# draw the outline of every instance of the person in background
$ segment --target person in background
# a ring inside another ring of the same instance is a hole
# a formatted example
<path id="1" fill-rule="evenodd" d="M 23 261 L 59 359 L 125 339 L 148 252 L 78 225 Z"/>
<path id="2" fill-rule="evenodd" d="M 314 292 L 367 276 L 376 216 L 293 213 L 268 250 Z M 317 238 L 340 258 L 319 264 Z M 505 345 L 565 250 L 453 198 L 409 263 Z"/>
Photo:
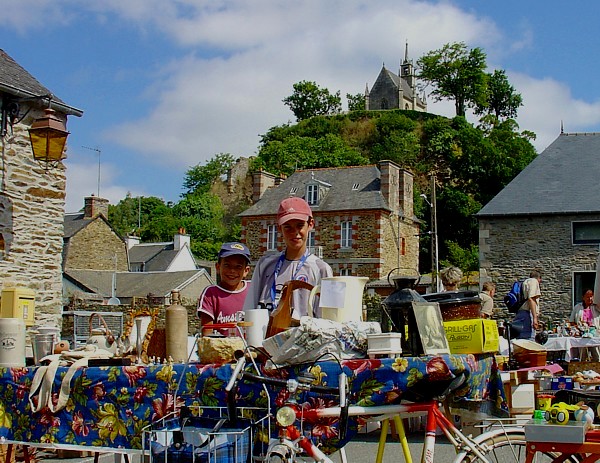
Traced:
<path id="1" fill-rule="evenodd" d="M 283 237 L 285 248 L 280 254 L 267 254 L 259 260 L 254 270 L 249 291 L 244 306 L 244 310 L 256 309 L 259 303 L 270 304 L 276 309 L 284 284 L 292 280 L 300 280 L 313 286 L 320 285 L 322 277 L 331 277 L 333 273 L 331 267 L 324 261 L 308 251 L 307 246 L 308 233 L 314 228 L 314 221 L 311 208 L 301 197 L 290 197 L 283 200 L 278 207 L 277 218 L 278 231 Z M 308 290 L 298 290 L 299 296 L 294 298 L 294 310 L 291 317 L 298 320 L 308 314 Z"/>
<path id="2" fill-rule="evenodd" d="M 458 290 L 463 274 L 459 268 L 453 266 L 451 267 L 447 267 L 440 271 L 440 275 L 444 288 L 443 292 L 450 291 L 454 291 Z"/>
<path id="3" fill-rule="evenodd" d="M 594 326 L 594 319 L 600 317 L 600 311 L 597 306 L 593 303 L 594 297 L 594 293 L 592 289 L 587 288 L 583 290 L 582 301 L 578 303 L 574 306 L 570 315 L 569 320 L 572 323 L 578 324 L 585 323 L 589 326 Z"/>
<path id="4" fill-rule="evenodd" d="M 521 339 L 526 339 L 535 340 L 536 330 L 540 328 L 539 320 L 540 312 L 539 308 L 541 293 L 540 285 L 541 281 L 541 272 L 537 270 L 532 270 L 528 278 L 523 283 L 523 291 L 525 300 L 519 309 L 512 322 L 513 326 L 519 325 L 523 327 L 516 338 Z"/>
<path id="5" fill-rule="evenodd" d="M 205 288 L 198 301 L 197 311 L 202 326 L 208 323 L 229 323 L 239 321 L 250 283 L 244 280 L 250 269 L 250 252 L 244 244 L 236 242 L 230 242 L 222 245 L 218 254 L 218 260 L 216 266 L 218 281 L 217 285 L 212 285 Z"/>
<path id="6" fill-rule="evenodd" d="M 494 282 L 488 281 L 483 283 L 482 288 L 482 292 L 479 293 L 479 297 L 480 297 L 482 301 L 481 310 L 481 318 L 491 318 L 493 313 L 494 303 L 493 298 L 495 294 L 495 290 L 496 286 Z"/>
<path id="7" fill-rule="evenodd" d="M 584 324 L 595 330 L 600 330 L 600 310 L 594 303 L 594 291 L 588 288 L 584 288 L 582 296 L 582 302 L 577 303 L 573 308 L 569 318 L 569 322 L 579 325 L 583 325 Z M 589 356 L 596 362 L 600 360 L 600 350 L 598 346 L 593 346 L 595 347 L 585 348 L 586 347 L 579 348 L 579 356 L 581 361 L 585 361 Z"/>

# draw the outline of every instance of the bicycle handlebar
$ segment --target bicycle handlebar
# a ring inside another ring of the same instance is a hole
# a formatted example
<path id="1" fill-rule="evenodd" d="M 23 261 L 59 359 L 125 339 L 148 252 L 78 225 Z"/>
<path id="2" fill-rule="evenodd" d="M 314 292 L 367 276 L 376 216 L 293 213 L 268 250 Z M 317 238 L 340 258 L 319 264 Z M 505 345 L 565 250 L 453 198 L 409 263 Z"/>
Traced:
<path id="1" fill-rule="evenodd" d="M 271 385 L 283 388 L 287 388 L 288 384 L 288 380 L 276 378 L 265 377 L 246 372 L 243 372 L 241 376 L 243 379 L 247 379 L 256 382 L 260 382 Z M 335 395 L 339 395 L 340 392 L 338 388 L 308 384 L 304 383 L 298 383 L 298 389 L 320 393 L 327 394 Z"/>

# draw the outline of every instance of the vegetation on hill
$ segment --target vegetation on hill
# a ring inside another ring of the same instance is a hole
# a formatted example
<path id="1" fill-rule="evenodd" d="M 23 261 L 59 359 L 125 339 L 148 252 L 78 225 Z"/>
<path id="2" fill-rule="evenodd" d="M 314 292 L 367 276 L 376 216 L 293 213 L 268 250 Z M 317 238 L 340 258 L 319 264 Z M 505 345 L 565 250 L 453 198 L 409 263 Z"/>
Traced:
<path id="1" fill-rule="evenodd" d="M 293 94 L 282 101 L 295 113 L 298 122 L 272 127 L 262 136 L 257 156 L 252 161 L 251 170 L 263 169 L 274 174 L 291 174 L 297 169 L 303 169 L 372 164 L 388 158 L 415 174 L 415 214 L 424 221 L 421 248 L 421 272 L 429 271 L 431 263 L 428 231 L 430 219 L 429 207 L 420 195 L 430 196 L 431 176 L 435 176 L 440 260 L 443 265 L 452 263 L 467 271 L 478 270 L 477 222 L 473 215 L 532 161 L 536 154 L 531 139 L 535 136 L 530 132 L 520 132 L 514 119 L 522 100 L 501 70 L 486 74 L 485 55 L 481 49 L 468 50 L 465 44 L 457 43 L 429 53 L 418 61 L 422 81 L 433 88 L 431 95 L 438 99 L 455 100 L 457 116 L 450 118 L 419 112 L 403 110 L 365 111 L 365 99 L 359 95 L 346 95 L 350 111 L 341 115 L 340 91 L 333 93 L 312 82 L 303 81 L 294 85 Z M 192 250 L 199 258 L 214 259 L 221 243 L 239 238 L 240 227 L 236 214 L 248 207 L 247 185 L 232 198 L 224 186 L 223 176 L 233 164 L 233 155 L 220 153 L 205 164 L 189 168 L 183 182 L 185 192 L 178 204 L 166 204 L 158 198 L 127 198 L 109 209 L 109 220 L 122 235 L 135 231 L 144 241 L 168 241 L 179 227 L 184 227 L 192 239 Z M 464 116 L 467 107 L 482 118 L 475 124 L 468 122 Z"/>

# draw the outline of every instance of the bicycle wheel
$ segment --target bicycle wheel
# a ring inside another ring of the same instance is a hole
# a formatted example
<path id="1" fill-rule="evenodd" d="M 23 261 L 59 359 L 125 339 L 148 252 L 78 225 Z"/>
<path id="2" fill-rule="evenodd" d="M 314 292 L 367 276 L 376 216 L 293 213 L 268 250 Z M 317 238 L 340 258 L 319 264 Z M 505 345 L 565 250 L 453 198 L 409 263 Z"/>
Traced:
<path id="1" fill-rule="evenodd" d="M 507 431 L 499 429 L 487 432 L 473 439 L 479 449 L 486 459 L 491 463 L 521 463 L 525 461 L 526 457 L 526 444 L 524 431 L 512 429 Z M 467 449 L 458 454 L 454 463 L 468 463 L 481 462 L 482 460 L 475 455 L 472 450 Z M 534 463 L 550 463 L 559 455 L 554 453 L 541 453 L 539 452 L 535 454 Z M 577 459 L 570 457 L 565 461 L 572 463 L 577 463 Z"/>

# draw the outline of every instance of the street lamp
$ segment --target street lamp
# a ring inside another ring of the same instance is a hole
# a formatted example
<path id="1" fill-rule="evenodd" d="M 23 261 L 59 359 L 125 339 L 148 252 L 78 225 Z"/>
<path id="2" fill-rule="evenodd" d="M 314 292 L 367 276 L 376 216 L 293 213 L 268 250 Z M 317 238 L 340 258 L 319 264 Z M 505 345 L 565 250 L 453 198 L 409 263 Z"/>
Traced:
<path id="1" fill-rule="evenodd" d="M 52 108 L 48 107 L 44 112 L 43 116 L 34 120 L 29 129 L 29 134 L 33 157 L 37 161 L 41 164 L 45 164 L 46 169 L 50 166 L 55 166 L 66 157 L 64 148 L 69 134 L 63 121 L 56 116 L 56 112 Z M 27 101 L 35 101 L 47 98 L 50 106 L 52 95 L 33 96 L 25 98 L 13 97 L 0 94 L 0 137 L 4 138 L 8 131 L 8 127 L 12 127 L 17 120 L 22 120 L 29 111 L 19 118 L 20 109 L 20 103 Z"/>
<path id="2" fill-rule="evenodd" d="M 433 174 L 431 177 L 431 203 L 425 194 L 420 195 L 430 207 L 431 215 L 431 260 L 432 290 L 434 292 L 440 292 L 439 277 L 439 269 L 438 246 L 437 221 L 435 177 Z"/>

